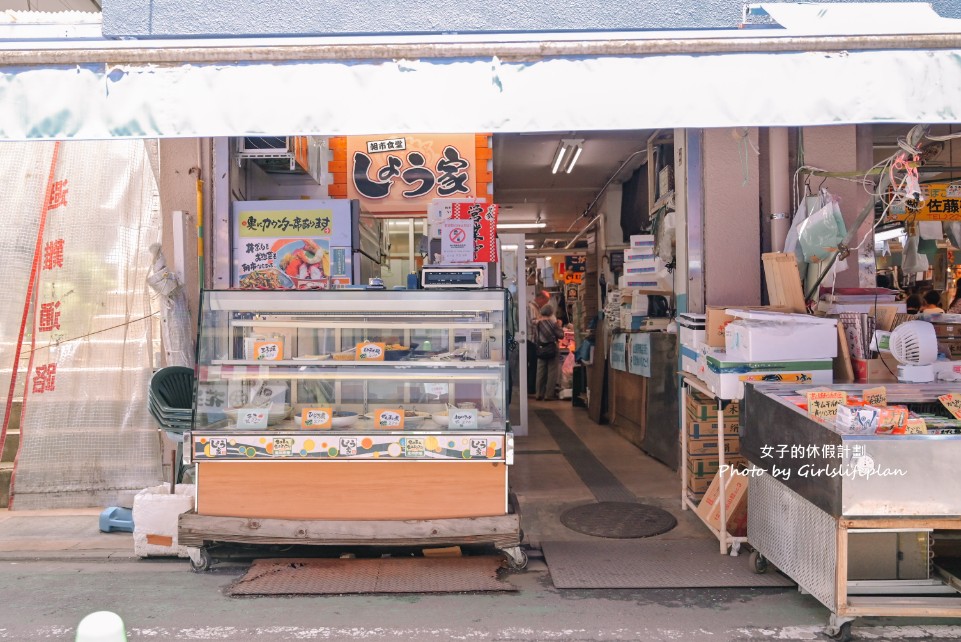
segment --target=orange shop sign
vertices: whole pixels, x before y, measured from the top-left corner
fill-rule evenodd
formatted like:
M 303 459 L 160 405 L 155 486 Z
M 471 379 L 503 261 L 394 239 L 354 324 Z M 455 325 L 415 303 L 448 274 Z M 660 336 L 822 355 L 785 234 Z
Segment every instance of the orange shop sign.
M 477 159 L 474 134 L 389 134 L 372 136 L 350 136 L 346 137 L 347 177 L 347 198 L 360 200 L 362 210 L 374 213 L 426 213 L 431 201 L 438 198 L 476 198 Z

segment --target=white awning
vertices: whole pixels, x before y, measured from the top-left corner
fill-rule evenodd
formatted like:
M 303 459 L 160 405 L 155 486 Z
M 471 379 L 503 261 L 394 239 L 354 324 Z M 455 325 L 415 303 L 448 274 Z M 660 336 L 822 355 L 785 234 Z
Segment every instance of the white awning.
M 515 132 L 745 126 L 778 126 L 886 122 L 961 123 L 961 40 L 955 49 L 640 55 L 551 56 L 524 61 L 482 57 L 399 60 L 336 60 L 213 63 L 125 64 L 88 63 L 68 66 L 0 67 L 0 140 L 142 137 L 241 136 L 251 134 L 307 134 L 332 135 L 389 132 Z

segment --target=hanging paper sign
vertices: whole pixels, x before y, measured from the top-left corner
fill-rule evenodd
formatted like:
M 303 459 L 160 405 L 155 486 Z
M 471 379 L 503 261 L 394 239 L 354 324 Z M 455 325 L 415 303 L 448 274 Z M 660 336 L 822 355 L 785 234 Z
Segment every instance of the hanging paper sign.
M 253 359 L 260 361 L 271 361 L 282 360 L 283 356 L 283 342 L 275 341 L 256 341 L 253 346 Z
M 644 333 L 632 335 L 630 347 L 630 360 L 628 364 L 628 370 L 630 373 L 650 378 L 651 376 L 651 359 L 650 334 Z
M 318 408 L 305 408 L 302 413 L 302 427 L 305 429 L 331 429 L 333 414 L 332 408 L 326 407 L 320 407 Z
M 808 408 L 808 415 L 814 418 L 821 419 L 835 419 L 839 407 L 847 403 L 847 394 L 842 391 L 816 391 L 806 393 Z
M 863 399 L 866 405 L 878 407 L 887 406 L 886 388 L 880 385 L 879 387 L 871 388 L 864 390 L 863 395 Z
M 622 334 L 618 334 L 613 339 L 611 345 L 611 367 L 616 370 L 627 371 L 626 348 L 626 335 Z
M 374 424 L 375 428 L 397 430 L 403 429 L 405 413 L 402 409 L 377 409 L 374 413 Z
M 469 262 L 474 261 L 474 232 L 473 222 L 468 220 L 448 220 L 441 224 L 441 243 L 443 260 L 450 263 Z
M 498 255 L 496 237 L 496 228 L 499 210 L 499 205 L 479 203 L 473 204 L 455 203 L 452 207 L 452 220 L 470 220 L 473 225 L 473 239 L 474 245 L 473 262 L 498 262 Z
M 476 409 L 452 409 L 450 412 L 450 418 L 449 422 L 450 428 L 457 429 L 476 429 L 478 426 L 478 414 Z
M 449 394 L 449 384 L 445 383 L 425 383 L 424 386 L 425 393 L 439 398 L 440 397 Z
M 260 429 L 266 429 L 268 424 L 269 409 L 265 407 L 263 408 L 240 409 L 237 414 L 237 428 L 253 430 Z
M 949 394 L 938 397 L 939 401 L 948 409 L 955 418 L 961 420 L 961 395 L 954 393 Z
M 364 342 L 356 345 L 355 352 L 355 359 L 359 361 L 383 361 L 385 357 L 386 343 L 380 343 Z

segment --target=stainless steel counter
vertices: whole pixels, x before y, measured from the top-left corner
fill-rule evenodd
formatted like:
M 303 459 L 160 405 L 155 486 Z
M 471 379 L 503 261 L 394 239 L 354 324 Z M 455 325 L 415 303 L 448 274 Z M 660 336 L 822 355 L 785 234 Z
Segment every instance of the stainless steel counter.
M 961 517 L 961 495 L 958 491 L 958 481 L 961 474 L 961 435 L 844 435 L 807 417 L 803 410 L 783 398 L 803 391 L 804 387 L 792 383 L 747 385 L 742 409 L 741 452 L 755 466 L 762 469 L 802 497 L 833 517 Z M 958 391 L 958 387 L 947 384 L 886 384 L 888 402 L 892 404 L 914 402 L 938 403 L 936 396 Z M 858 394 L 875 385 L 833 385 L 832 389 Z

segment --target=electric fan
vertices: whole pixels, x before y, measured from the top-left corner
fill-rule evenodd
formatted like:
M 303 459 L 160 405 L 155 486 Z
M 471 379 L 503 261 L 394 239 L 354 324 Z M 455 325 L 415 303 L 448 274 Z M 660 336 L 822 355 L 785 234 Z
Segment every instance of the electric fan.
M 890 337 L 890 349 L 892 354 L 899 363 L 898 370 L 898 378 L 900 382 L 911 383 L 925 383 L 934 381 L 935 377 L 934 369 L 932 365 L 937 359 L 937 338 L 933 325 L 927 321 L 913 320 L 903 323 L 894 329 Z

